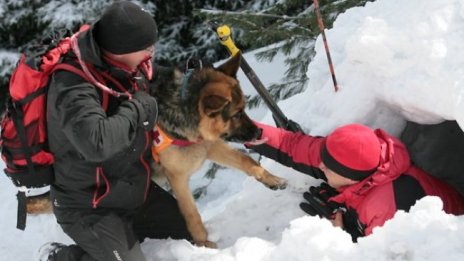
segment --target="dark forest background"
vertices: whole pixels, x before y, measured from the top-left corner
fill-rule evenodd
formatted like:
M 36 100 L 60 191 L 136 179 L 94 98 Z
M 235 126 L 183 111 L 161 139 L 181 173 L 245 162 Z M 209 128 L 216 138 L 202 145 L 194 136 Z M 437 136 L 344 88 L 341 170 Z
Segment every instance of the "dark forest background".
M 314 55 L 313 43 L 320 32 L 318 28 L 313 5 L 311 0 L 189 0 L 149 1 L 148 0 L 134 1 L 153 14 L 158 25 L 160 34 L 156 47 L 156 62 L 165 65 L 175 66 L 184 62 L 193 55 L 214 62 L 228 57 L 228 53 L 219 42 L 208 24 L 209 20 L 232 27 L 232 36 L 238 47 L 244 52 L 277 43 L 283 43 L 256 54 L 260 59 L 270 62 L 278 52 L 283 52 L 287 57 L 286 61 L 287 71 L 281 82 L 268 87 L 275 100 L 285 99 L 303 90 L 308 80 L 306 75 L 307 67 Z M 45 36 L 56 30 L 67 29 L 74 31 L 83 23 L 92 23 L 113 0 L 21 0 L 2 0 L 0 4 L 0 103 L 3 104 L 7 95 L 8 81 L 21 52 L 30 46 L 32 41 Z M 352 7 L 363 5 L 370 0 L 319 0 L 326 28 L 330 28 L 337 15 Z M 260 102 L 260 96 L 249 97 L 249 106 L 257 106 Z

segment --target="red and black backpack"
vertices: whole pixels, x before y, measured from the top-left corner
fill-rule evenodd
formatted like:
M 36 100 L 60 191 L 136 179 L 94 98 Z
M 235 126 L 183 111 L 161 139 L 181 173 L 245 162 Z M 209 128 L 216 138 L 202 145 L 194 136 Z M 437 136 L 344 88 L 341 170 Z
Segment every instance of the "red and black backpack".
M 54 156 L 49 150 L 47 140 L 47 125 L 46 100 L 49 81 L 52 74 L 58 70 L 66 70 L 79 75 L 88 81 L 94 83 L 96 76 L 99 85 L 103 85 L 101 76 L 95 74 L 94 69 L 90 75 L 87 67 L 83 68 L 78 68 L 69 64 L 61 63 L 63 55 L 71 50 L 76 53 L 77 43 L 77 33 L 71 36 L 65 37 L 60 34 L 55 34 L 32 48 L 32 50 L 22 54 L 18 63 L 12 74 L 9 83 L 9 97 L 6 103 L 6 107 L 1 120 L 1 134 L 0 138 L 1 156 L 6 166 L 4 171 L 18 189 L 18 213 L 17 228 L 24 231 L 27 216 L 26 203 L 29 197 L 33 197 L 47 192 L 53 179 L 53 170 Z M 103 91 L 103 106 L 105 110 L 108 102 L 108 91 Z M 82 65 L 80 54 L 76 54 L 78 62 Z M 87 30 L 88 26 L 81 28 L 80 32 Z

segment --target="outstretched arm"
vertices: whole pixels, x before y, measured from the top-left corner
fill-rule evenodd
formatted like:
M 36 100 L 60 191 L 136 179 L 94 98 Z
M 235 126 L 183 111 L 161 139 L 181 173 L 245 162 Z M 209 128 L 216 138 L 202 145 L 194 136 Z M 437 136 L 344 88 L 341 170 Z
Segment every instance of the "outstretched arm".
M 256 125 L 263 130 L 261 138 L 267 138 L 267 143 L 260 145 L 247 145 L 247 147 L 266 157 L 270 158 L 284 165 L 317 178 L 325 179 L 325 177 L 318 167 L 321 161 L 320 156 L 320 150 L 325 138 L 320 137 L 315 137 L 301 133 L 295 133 L 261 123 L 255 122 Z

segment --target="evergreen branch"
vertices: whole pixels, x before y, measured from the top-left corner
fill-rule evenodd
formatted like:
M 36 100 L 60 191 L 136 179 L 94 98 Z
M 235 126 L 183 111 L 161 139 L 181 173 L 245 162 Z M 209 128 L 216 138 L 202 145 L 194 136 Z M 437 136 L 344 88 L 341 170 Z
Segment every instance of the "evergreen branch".
M 291 16 L 283 15 L 278 15 L 262 13 L 241 12 L 231 11 L 218 10 L 202 9 L 195 9 L 195 11 L 197 11 L 213 15 L 228 15 L 249 16 L 254 16 L 272 18 L 276 18 L 285 20 L 306 19 L 308 18 L 306 17 Z
M 214 179 L 215 175 L 218 170 L 225 169 L 225 167 L 217 164 L 213 162 L 214 163 L 211 163 L 210 167 L 207 171 L 204 176 L 209 179 Z
M 202 196 L 207 194 L 207 189 L 212 183 L 215 177 L 217 171 L 221 169 L 225 169 L 226 168 L 222 166 L 215 163 L 212 163 L 207 171 L 204 176 L 206 178 L 209 180 L 207 184 L 203 186 L 196 188 L 192 193 L 194 197 L 195 200 L 199 199 Z

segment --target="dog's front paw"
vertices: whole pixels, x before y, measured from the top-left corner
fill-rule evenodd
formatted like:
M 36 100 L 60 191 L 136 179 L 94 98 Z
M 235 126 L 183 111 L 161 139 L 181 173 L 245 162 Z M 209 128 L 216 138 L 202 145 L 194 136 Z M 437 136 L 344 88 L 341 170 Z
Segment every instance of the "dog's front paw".
M 268 187 L 273 190 L 282 190 L 286 189 L 287 185 L 286 181 L 285 183 L 280 184 L 278 185 Z
M 204 246 L 210 248 L 217 249 L 217 244 L 214 242 L 213 242 L 206 240 L 207 241 L 203 241 L 199 242 L 195 241 L 195 245 L 200 246 Z
M 284 179 L 270 174 L 269 174 L 264 177 L 265 178 L 259 179 L 257 179 L 261 182 L 267 187 L 273 190 L 284 189 L 286 188 L 287 184 L 287 180 Z
M 267 185 L 267 187 L 273 190 L 282 190 L 286 188 L 287 186 L 287 181 L 284 179 L 276 177 L 273 178 L 276 178 L 278 182 L 274 183 L 276 184 L 271 185 Z

